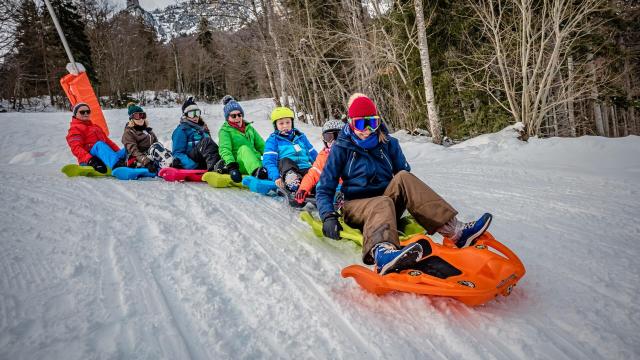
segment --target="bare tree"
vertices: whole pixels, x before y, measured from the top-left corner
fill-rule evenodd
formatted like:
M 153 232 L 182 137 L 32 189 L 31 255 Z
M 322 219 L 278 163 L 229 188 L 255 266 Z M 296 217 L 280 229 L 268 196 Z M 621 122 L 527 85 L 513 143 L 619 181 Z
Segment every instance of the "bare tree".
M 416 16 L 416 22 L 418 34 L 420 56 L 424 86 L 425 96 L 430 129 L 432 136 L 432 141 L 437 144 L 442 144 L 442 126 L 439 118 L 435 101 L 432 78 L 426 30 L 422 0 L 414 0 Z
M 603 0 L 569 1 L 565 0 L 475 0 L 469 3 L 476 17 L 480 22 L 480 28 L 488 46 L 484 50 L 470 42 L 469 46 L 475 49 L 468 58 L 467 80 L 477 88 L 482 89 L 512 115 L 515 121 L 523 122 L 529 135 L 536 135 L 548 112 L 574 98 L 584 95 L 584 92 L 570 92 L 556 87 L 566 86 L 567 82 L 560 81 L 562 70 L 574 46 L 595 24 L 589 22 L 589 17 L 601 8 Z M 571 83 L 572 89 L 582 89 L 578 84 L 588 76 L 577 76 L 584 73 L 584 63 L 576 63 Z

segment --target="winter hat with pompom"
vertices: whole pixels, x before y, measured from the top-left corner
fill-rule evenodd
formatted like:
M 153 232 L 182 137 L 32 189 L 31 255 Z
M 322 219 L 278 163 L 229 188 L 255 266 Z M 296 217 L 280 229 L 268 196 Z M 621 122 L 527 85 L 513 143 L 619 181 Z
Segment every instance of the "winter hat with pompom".
M 183 103 L 182 108 L 182 114 L 185 114 L 190 111 L 195 110 L 200 110 L 200 109 L 197 105 L 193 97 L 191 96 Z
M 131 102 L 127 104 L 128 110 L 128 114 L 130 118 L 134 113 L 143 113 L 144 111 L 141 107 L 133 102 Z
M 355 118 L 369 116 L 374 116 L 378 115 L 378 111 L 376 106 L 371 99 L 365 96 L 361 96 L 353 100 L 352 104 L 349 106 L 348 113 L 349 118 Z
M 225 118 L 226 121 L 229 118 L 229 114 L 233 111 L 238 111 L 244 115 L 244 112 L 242 108 L 238 102 L 231 96 L 230 95 L 226 95 L 223 99 L 224 108 L 223 110 Z

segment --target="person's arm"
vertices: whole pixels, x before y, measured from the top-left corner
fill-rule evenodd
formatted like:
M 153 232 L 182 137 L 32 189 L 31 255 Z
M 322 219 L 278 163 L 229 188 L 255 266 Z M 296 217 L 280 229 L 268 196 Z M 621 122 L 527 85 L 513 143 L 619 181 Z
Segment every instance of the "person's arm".
M 71 127 L 68 131 L 66 138 L 68 144 L 72 153 L 77 159 L 79 164 L 87 163 L 92 157 L 92 155 L 84 149 L 84 137 L 82 133 L 79 129 L 75 127 Z
M 147 154 L 140 151 L 134 135 L 132 132 L 125 129 L 122 138 L 122 142 L 126 150 L 129 155 L 135 157 L 138 162 L 146 166 L 151 160 L 147 157 Z
M 254 147 L 261 155 L 264 154 L 265 150 L 265 142 L 263 138 L 260 135 L 255 128 L 252 127 L 253 132 L 255 133 L 254 140 Z
M 218 132 L 219 141 L 218 146 L 219 144 L 219 154 L 226 164 L 229 164 L 236 161 L 232 151 L 232 138 L 230 134 L 222 128 Z
M 267 169 L 269 180 L 274 181 L 280 177 L 278 166 L 279 157 L 277 140 L 274 136 L 270 136 L 267 140 L 265 144 L 263 156 L 262 160 L 263 166 Z
M 388 146 L 389 150 L 389 154 L 393 165 L 393 170 L 394 174 L 402 170 L 411 171 L 411 168 L 406 159 L 401 148 L 399 143 L 397 139 L 391 138 Z
M 172 135 L 173 149 L 172 148 L 174 158 L 177 158 L 185 169 L 196 169 L 197 165 L 187 154 L 187 139 L 185 133 L 179 125 L 174 131 Z
M 318 153 L 305 135 L 303 133 L 301 140 L 305 146 L 308 152 L 309 157 L 312 163 L 315 162 L 316 159 L 318 155 Z
M 304 190 L 307 192 L 311 192 L 318 182 L 323 169 L 326 163 L 329 154 L 323 150 L 317 157 L 312 166 L 307 173 L 303 178 L 301 182 L 300 189 Z

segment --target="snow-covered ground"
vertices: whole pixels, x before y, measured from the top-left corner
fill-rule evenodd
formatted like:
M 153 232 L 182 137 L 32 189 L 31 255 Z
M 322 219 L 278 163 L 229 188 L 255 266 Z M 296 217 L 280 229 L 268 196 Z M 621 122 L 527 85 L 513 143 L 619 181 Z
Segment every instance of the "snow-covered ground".
M 113 179 L 67 178 L 58 169 L 74 161 L 64 140 L 70 113 L 9 113 L 0 115 L 0 359 L 187 359 L 255 358 L 434 359 L 640 359 L 640 138 L 531 139 L 529 143 L 518 142 L 510 130 L 481 136 L 446 149 L 403 135 L 401 143 L 414 172 L 455 206 L 467 221 L 488 210 L 494 214 L 491 232 L 520 256 L 528 271 L 511 296 L 472 309 L 454 300 L 397 293 L 379 297 L 364 292 L 350 279 L 342 279 L 338 273 L 344 266 L 360 262 L 359 250 L 351 243 L 316 238 L 297 217 L 298 213 L 277 200 L 236 189 L 214 189 L 200 183 L 169 183 L 157 180 L 124 182 Z M 179 109 L 147 109 L 152 127 L 167 146 L 178 118 Z M 241 103 L 263 137 L 272 130 L 268 115 L 273 104 L 266 99 Z M 125 110 L 107 110 L 113 139 L 119 140 L 127 117 Z M 222 125 L 221 105 L 205 106 L 205 118 L 213 130 Z M 301 124 L 316 146 L 321 146 L 319 129 Z

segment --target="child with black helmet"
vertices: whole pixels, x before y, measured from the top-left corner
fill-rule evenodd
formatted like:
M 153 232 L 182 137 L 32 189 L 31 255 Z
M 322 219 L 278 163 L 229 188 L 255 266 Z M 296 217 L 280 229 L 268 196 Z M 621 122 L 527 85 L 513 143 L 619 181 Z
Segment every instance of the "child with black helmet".
M 325 122 L 322 128 L 322 132 L 323 142 L 325 146 L 319 153 L 310 170 L 305 174 L 295 195 L 295 200 L 298 204 L 302 205 L 305 201 L 308 195 L 312 193 L 316 185 L 319 181 L 322 171 L 327 161 L 331 147 L 342 129 L 345 125 L 345 123 L 339 120 L 332 119 Z

